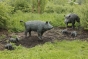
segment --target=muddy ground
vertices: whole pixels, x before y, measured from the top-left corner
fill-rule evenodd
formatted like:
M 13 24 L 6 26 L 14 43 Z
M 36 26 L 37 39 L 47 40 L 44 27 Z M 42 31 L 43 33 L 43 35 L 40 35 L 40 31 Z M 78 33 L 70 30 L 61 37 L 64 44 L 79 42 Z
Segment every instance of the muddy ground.
M 70 32 L 73 31 L 77 31 L 77 36 L 73 38 L 74 37 L 71 37 L 70 33 L 67 35 L 62 34 L 62 32 L 60 32 L 66 28 L 57 27 L 52 29 L 48 31 L 47 31 L 43 34 L 43 38 L 42 41 L 39 40 L 37 36 L 38 36 L 36 32 L 32 32 L 32 36 L 30 37 L 25 38 L 24 32 L 18 33 L 9 33 L 5 30 L 0 30 L 0 50 L 4 50 L 5 48 L 4 47 L 7 43 L 8 39 L 9 41 L 9 36 L 14 36 L 14 35 L 19 37 L 20 41 L 16 43 L 17 46 L 20 45 L 24 46 L 22 47 L 30 48 L 35 46 L 39 44 L 44 44 L 46 42 L 52 42 L 52 43 L 56 40 L 60 41 L 65 40 L 70 40 L 68 41 L 77 40 L 78 39 L 83 41 L 86 40 L 88 41 L 88 30 L 80 30 L 74 29 L 74 30 L 70 28 L 68 28 L 69 33 Z

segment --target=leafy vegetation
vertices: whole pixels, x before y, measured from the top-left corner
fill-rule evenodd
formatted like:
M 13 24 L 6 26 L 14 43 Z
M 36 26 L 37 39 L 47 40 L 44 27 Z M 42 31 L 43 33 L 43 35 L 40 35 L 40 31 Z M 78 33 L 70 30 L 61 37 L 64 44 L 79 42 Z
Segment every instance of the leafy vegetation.
M 19 10 L 16 14 L 12 15 L 12 19 L 9 21 L 11 22 L 10 25 L 11 30 L 9 31 L 13 31 L 17 32 L 25 30 L 24 29 L 24 23 L 20 23 L 20 20 L 23 20 L 25 22 L 31 20 L 37 20 L 48 21 L 46 20 L 51 21 L 52 25 L 55 26 L 63 26 L 61 27 L 65 26 L 64 21 L 63 23 L 64 17 L 63 19 L 64 14 L 56 14 L 58 13 L 46 14 L 48 13 L 39 14 L 35 13 L 37 14 L 30 13 L 26 13 L 26 14 L 20 11 Z M 57 21 L 58 21 L 58 22 L 57 23 Z M 59 24 L 59 22 L 60 22 L 60 23 Z M 19 25 L 19 26 L 18 27 L 18 25 Z
M 87 15 L 88 15 L 87 11 L 88 7 L 86 6 L 88 6 L 87 2 L 88 2 L 87 0 L 82 1 L 80 0 L 74 0 L 70 1 L 66 0 L 62 1 L 64 0 L 43 0 L 45 1 L 41 0 L 36 1 L 38 0 L 25 0 L 27 1 L 23 0 L 18 0 L 20 1 L 16 0 L 12 1 L 14 0 L 1 0 L 0 3 L 0 21 L 1 19 L 0 24 L 0 28 L 4 28 L 10 30 L 8 31 L 13 31 L 18 32 L 24 30 L 22 25 L 21 25 L 19 21 L 22 20 L 26 21 L 31 20 L 41 20 L 45 21 L 47 20 L 52 21 L 50 22 L 54 25 L 52 26 L 57 26 L 62 27 L 60 26 L 64 27 L 65 26 L 64 21 L 64 16 L 62 15 L 65 15 L 69 13 L 74 13 L 78 14 L 79 18 L 80 16 L 81 22 L 81 26 L 84 28 L 88 28 L 88 22 Z M 38 13 L 42 13 L 43 14 L 38 14 Z
M 86 28 L 88 29 L 88 21 L 87 17 L 88 13 L 88 0 L 70 0 L 72 1 L 64 0 L 0 0 L 0 29 L 8 29 L 9 32 L 19 32 L 24 31 L 24 23 L 20 23 L 20 20 L 23 20 L 24 22 L 28 21 L 33 20 L 51 21 L 51 24 L 55 27 L 65 27 L 64 20 L 64 15 L 68 14 L 69 13 L 74 13 L 78 14 L 79 18 L 80 16 L 81 23 L 81 27 Z M 6 50 L 2 51 L 0 51 L 0 58 L 3 59 L 88 59 L 88 43 L 85 41 L 76 40 L 74 41 L 56 41 L 52 43 L 50 42 L 45 43 L 44 45 L 38 45 L 32 48 L 28 48 L 21 46 L 23 45 L 17 46 L 16 46 L 13 44 L 16 49 L 11 51 Z M 5 38 L 5 37 L 3 34 L 0 38 L 1 39 Z
M 8 22 L 10 18 L 9 17 L 10 13 L 13 9 L 13 8 L 4 2 L 0 2 L 0 28 L 2 28 L 7 29 L 8 25 L 7 23 L 10 23 Z
M 56 41 L 54 43 L 48 42 L 42 45 L 38 45 L 32 48 L 26 48 L 21 45 L 19 46 L 17 46 L 13 45 L 17 48 L 15 50 L 9 51 L 8 50 L 0 51 L 0 58 L 3 59 L 87 59 L 88 58 L 87 54 L 88 55 L 87 51 L 88 53 L 88 43 L 85 41 L 81 41 L 77 40 L 73 41 L 67 41 L 63 40 L 65 41 L 58 41 L 60 42 Z

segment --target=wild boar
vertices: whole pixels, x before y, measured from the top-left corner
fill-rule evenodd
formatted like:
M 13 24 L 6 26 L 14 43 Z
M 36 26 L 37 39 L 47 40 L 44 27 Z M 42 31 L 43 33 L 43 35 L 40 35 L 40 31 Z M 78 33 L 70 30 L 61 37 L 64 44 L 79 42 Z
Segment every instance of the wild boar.
M 79 24 L 78 28 L 79 26 L 80 28 L 80 19 L 78 15 L 71 13 L 65 16 L 64 14 L 65 18 L 65 23 L 67 28 L 68 27 L 68 23 L 72 23 L 72 27 L 74 30 L 75 25 L 74 27 L 76 20 Z
M 27 37 L 27 33 L 29 32 L 29 36 L 31 36 L 31 31 L 36 31 L 38 33 L 38 37 L 41 41 L 43 33 L 48 30 L 52 29 L 53 27 L 48 21 L 44 22 L 45 21 L 33 20 L 35 21 L 30 21 L 24 22 L 25 28 L 25 37 Z M 19 21 L 22 22 L 24 21 Z

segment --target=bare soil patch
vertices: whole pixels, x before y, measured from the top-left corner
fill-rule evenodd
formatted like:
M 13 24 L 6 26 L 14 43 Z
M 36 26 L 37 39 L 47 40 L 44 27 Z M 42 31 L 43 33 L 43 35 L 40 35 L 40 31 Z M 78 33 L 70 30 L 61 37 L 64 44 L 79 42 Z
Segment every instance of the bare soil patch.
M 0 39 L 0 50 L 4 50 L 4 48 L 5 50 L 4 45 L 7 44 L 7 40 L 9 40 L 9 37 L 7 36 L 11 35 L 11 36 L 15 35 L 19 37 L 20 37 L 20 41 L 16 43 L 17 47 L 19 45 L 25 46 L 23 47 L 29 48 L 33 47 L 39 44 L 44 44 L 46 42 L 52 42 L 52 43 L 56 40 L 60 41 L 65 40 L 69 40 L 70 41 L 80 39 L 78 40 L 86 41 L 84 40 L 88 41 L 88 30 L 81 30 L 81 31 L 76 29 L 72 30 L 74 29 L 68 28 L 69 33 L 70 32 L 75 30 L 76 32 L 77 30 L 77 35 L 78 33 L 77 37 L 74 37 L 74 38 L 69 35 L 71 34 L 67 35 L 62 34 L 62 32 L 60 32 L 66 28 L 59 27 L 55 27 L 57 28 L 54 28 L 45 32 L 43 35 L 43 39 L 40 41 L 38 37 L 36 36 L 38 36 L 36 32 L 32 32 L 32 36 L 30 37 L 25 38 L 24 32 L 18 33 L 9 33 L 5 30 L 0 30 L 0 36 L 5 35 L 5 37 Z

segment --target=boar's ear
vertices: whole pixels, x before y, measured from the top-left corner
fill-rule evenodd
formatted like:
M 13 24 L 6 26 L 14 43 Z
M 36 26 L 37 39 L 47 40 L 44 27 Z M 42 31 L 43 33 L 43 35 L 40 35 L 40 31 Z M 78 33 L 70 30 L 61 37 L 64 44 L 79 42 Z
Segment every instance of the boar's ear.
M 70 15 L 67 17 L 72 17 Z
M 51 21 L 48 22 L 51 23 Z
M 48 21 L 46 21 L 46 24 L 48 24 Z

